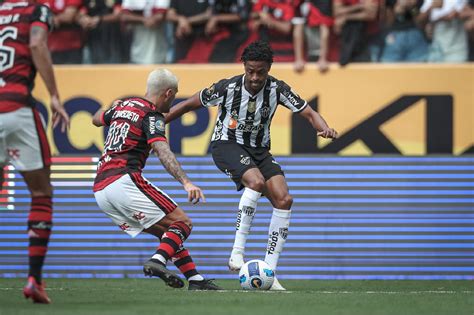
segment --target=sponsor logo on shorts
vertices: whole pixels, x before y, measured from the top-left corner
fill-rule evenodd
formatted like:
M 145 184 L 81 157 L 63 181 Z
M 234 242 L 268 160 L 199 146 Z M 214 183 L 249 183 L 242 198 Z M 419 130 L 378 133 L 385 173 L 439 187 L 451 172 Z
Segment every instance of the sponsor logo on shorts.
M 133 213 L 133 218 L 134 218 L 139 221 L 145 219 L 145 214 L 143 212 L 139 212 L 137 211 Z
M 244 165 L 249 165 L 250 163 L 250 157 L 241 155 L 240 163 Z
M 8 154 L 10 158 L 15 160 L 20 158 L 20 151 L 19 149 L 9 148 L 8 149 L 7 148 Z
M 126 231 L 130 229 L 130 226 L 126 223 L 122 223 L 124 224 L 119 225 L 119 228 L 123 230 L 124 231 Z

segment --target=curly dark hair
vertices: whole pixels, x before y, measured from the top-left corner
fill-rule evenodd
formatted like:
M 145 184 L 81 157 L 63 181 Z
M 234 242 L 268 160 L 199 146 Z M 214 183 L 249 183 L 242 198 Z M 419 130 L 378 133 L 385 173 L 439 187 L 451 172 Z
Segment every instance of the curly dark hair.
M 241 62 L 254 61 L 266 61 L 271 65 L 273 62 L 273 51 L 267 41 L 257 40 L 248 45 L 244 50 L 241 56 Z

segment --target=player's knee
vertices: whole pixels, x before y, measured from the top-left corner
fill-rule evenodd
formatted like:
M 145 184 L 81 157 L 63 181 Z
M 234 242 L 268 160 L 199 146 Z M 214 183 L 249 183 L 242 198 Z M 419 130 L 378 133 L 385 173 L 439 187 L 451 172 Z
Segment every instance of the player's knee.
M 264 178 L 259 176 L 259 177 L 252 178 L 249 182 L 248 180 L 246 187 L 258 192 L 262 192 L 264 188 L 265 182 Z
M 275 205 L 274 205 L 276 208 L 285 210 L 286 209 L 290 209 L 293 203 L 293 198 L 290 194 L 286 194 L 280 197 L 275 200 Z

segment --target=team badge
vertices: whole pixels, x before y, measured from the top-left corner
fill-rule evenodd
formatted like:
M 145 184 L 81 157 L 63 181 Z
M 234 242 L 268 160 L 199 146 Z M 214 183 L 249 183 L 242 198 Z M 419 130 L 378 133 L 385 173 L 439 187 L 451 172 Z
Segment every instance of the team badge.
M 161 120 L 157 120 L 155 124 L 157 130 L 161 131 L 162 132 L 166 131 L 165 130 L 165 123 Z
M 254 113 L 256 109 L 256 101 L 252 101 L 254 100 L 248 102 L 248 107 L 247 109 L 249 113 Z
M 241 155 L 241 158 L 240 163 L 244 165 L 249 165 L 250 163 L 250 157 Z
M 263 107 L 260 109 L 261 115 L 262 117 L 267 118 L 269 116 L 270 112 L 270 108 L 268 107 Z
M 279 231 L 279 235 L 285 240 L 287 239 L 288 233 L 288 228 L 286 227 L 282 228 L 280 228 Z

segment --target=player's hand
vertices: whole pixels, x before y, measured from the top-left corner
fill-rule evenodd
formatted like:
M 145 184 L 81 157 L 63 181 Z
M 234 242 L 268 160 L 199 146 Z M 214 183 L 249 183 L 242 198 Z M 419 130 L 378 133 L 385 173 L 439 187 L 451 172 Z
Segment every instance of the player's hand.
M 188 192 L 188 201 L 193 203 L 194 204 L 198 203 L 202 198 L 203 203 L 204 201 L 205 203 L 205 197 L 201 189 L 190 182 L 184 185 L 184 189 Z
M 53 130 L 60 122 L 61 124 L 61 132 L 65 132 L 67 128 L 69 128 L 70 124 L 70 120 L 69 116 L 65 110 L 59 99 L 59 95 L 53 95 L 51 98 L 52 119 L 53 123 Z
M 329 127 L 325 129 L 317 132 L 317 136 L 323 137 L 324 138 L 328 138 L 335 139 L 339 136 L 338 135 L 337 131 L 332 128 L 329 128 Z

